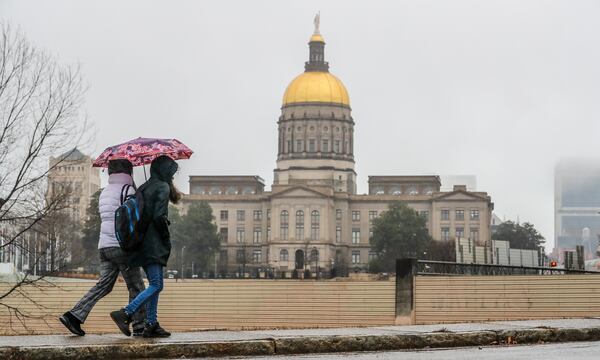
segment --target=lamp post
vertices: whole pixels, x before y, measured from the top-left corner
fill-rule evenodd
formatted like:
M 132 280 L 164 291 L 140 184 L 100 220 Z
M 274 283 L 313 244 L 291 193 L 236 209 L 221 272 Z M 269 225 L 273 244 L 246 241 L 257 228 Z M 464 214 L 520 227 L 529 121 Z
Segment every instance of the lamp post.
M 181 251 L 181 278 L 183 282 L 184 276 L 184 250 L 186 246 L 182 246 Z

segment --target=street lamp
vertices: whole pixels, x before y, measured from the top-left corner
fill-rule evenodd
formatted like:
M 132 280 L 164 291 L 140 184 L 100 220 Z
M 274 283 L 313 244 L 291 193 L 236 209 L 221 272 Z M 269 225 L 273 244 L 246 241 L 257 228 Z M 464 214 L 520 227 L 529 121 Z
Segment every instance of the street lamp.
M 181 278 L 183 282 L 184 276 L 184 250 L 186 246 L 182 246 L 181 251 Z

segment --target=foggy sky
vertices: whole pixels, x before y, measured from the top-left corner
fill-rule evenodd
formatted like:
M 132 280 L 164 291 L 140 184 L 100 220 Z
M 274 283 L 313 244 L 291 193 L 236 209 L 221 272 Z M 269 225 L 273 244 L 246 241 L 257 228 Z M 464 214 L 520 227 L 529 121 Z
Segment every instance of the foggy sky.
M 303 70 L 314 13 L 321 10 L 321 31 L 327 44 L 325 53 L 332 73 L 342 79 L 349 92 L 355 123 L 355 154 L 359 193 L 367 192 L 367 175 L 446 174 L 476 174 L 478 189 L 490 193 L 498 216 L 533 222 L 547 239 L 549 249 L 553 244 L 553 166 L 562 157 L 593 156 L 599 153 L 600 107 L 600 1 L 443 1 L 180 1 L 0 1 L 0 19 L 20 27 L 34 44 L 56 55 L 62 63 L 80 64 L 89 86 L 85 110 L 97 129 L 96 143 L 90 146 L 95 156 L 107 146 L 139 136 L 176 137 L 196 151 L 191 160 L 182 161 L 177 183 L 187 192 L 188 174 L 236 174 L 261 175 L 270 185 L 277 152 L 277 124 L 283 92 L 290 81 Z

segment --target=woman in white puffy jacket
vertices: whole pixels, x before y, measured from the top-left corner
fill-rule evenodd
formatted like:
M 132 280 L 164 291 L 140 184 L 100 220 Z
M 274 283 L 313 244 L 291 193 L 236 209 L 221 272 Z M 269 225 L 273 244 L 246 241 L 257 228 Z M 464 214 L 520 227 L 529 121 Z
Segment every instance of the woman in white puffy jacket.
M 99 198 L 99 211 L 101 218 L 101 228 L 98 246 L 100 261 L 100 277 L 98 281 L 71 310 L 63 314 L 59 319 L 68 330 L 77 335 L 82 336 L 86 334 L 81 327 L 97 301 L 111 292 L 119 274 L 122 274 L 128 288 L 130 301 L 145 289 L 140 267 L 128 267 L 129 256 L 121 248 L 116 238 L 114 225 L 115 211 L 122 203 L 126 196 L 135 194 L 132 173 L 132 164 L 127 160 L 111 160 L 109 164 L 108 171 L 109 175 L 108 184 L 102 191 Z M 133 336 L 139 336 L 143 333 L 145 315 L 143 306 L 133 317 Z

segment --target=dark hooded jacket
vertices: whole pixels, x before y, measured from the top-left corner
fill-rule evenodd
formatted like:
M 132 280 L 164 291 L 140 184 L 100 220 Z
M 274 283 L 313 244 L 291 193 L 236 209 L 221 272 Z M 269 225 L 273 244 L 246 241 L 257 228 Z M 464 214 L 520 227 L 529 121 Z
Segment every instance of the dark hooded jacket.
M 169 183 L 172 179 L 178 168 L 177 162 L 165 156 L 161 156 L 152 162 L 150 170 L 151 175 L 147 182 L 140 187 L 139 191 L 142 191 L 144 202 L 142 219 L 143 223 L 147 226 L 144 238 L 140 248 L 131 254 L 130 265 L 135 266 L 143 266 L 153 264 L 158 264 L 166 266 L 171 250 L 168 215 L 168 209 L 170 188 Z

